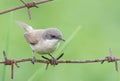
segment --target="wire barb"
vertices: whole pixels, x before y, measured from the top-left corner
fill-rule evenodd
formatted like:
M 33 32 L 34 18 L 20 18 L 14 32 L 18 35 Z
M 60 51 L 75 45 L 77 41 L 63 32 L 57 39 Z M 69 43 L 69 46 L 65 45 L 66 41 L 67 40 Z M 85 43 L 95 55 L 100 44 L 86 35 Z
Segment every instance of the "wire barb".
M 51 1 L 54 1 L 52 0 L 41 0 L 37 2 L 30 2 L 26 3 L 24 0 L 20 0 L 24 5 L 13 8 L 6 10 L 0 12 L 0 14 L 3 14 L 16 10 L 27 7 L 28 11 L 28 15 L 30 20 L 31 18 L 31 17 L 29 9 L 33 7 L 39 8 L 38 7 L 38 6 L 36 5 L 41 4 Z
M 58 60 L 65 54 L 63 53 L 59 56 L 56 58 L 57 63 L 56 61 L 57 64 L 55 65 L 62 63 L 95 63 L 99 62 L 104 63 L 105 61 L 111 63 L 109 62 L 114 62 L 115 64 L 116 71 L 118 71 L 118 61 L 120 61 L 120 58 L 115 58 L 117 57 L 113 56 L 111 49 L 109 50 L 110 52 L 110 56 L 104 57 L 106 58 L 98 59 L 93 59 L 89 60 L 91 59 L 87 60 Z M 18 63 L 27 62 L 31 62 L 32 60 L 32 58 L 28 58 L 17 60 L 8 59 L 6 55 L 5 51 L 3 51 L 4 61 L 0 61 L 0 64 L 9 65 L 11 65 L 11 79 L 15 78 L 14 77 L 14 64 L 18 67 L 19 67 L 18 64 Z M 47 71 L 48 67 L 50 63 L 52 65 L 50 60 L 52 60 L 46 57 L 43 56 L 41 57 L 45 59 L 46 60 L 42 60 L 36 59 L 35 63 L 36 62 L 37 63 L 41 63 L 48 64 L 46 65 L 46 69 Z M 112 58 L 111 56 L 112 54 Z
M 63 52 L 58 58 L 57 56 L 57 60 L 59 60 L 64 54 Z
M 6 52 L 3 50 L 3 54 L 5 62 L 7 59 Z
M 26 3 L 24 0 L 20 0 L 27 8 L 28 15 L 29 19 L 31 19 L 31 15 L 30 8 L 34 7 L 38 8 L 39 7 L 35 4 L 37 3 L 33 1 L 33 2 Z
M 14 64 L 12 64 L 11 67 L 11 79 L 15 78 L 14 77 Z
M 18 69 L 20 67 L 15 60 L 14 63 Z
M 14 77 L 14 64 L 17 66 L 15 67 L 19 67 L 17 63 L 16 63 L 17 62 L 12 59 L 8 59 L 5 51 L 3 51 L 4 61 L 4 65 L 11 65 L 11 79 L 15 78 Z
M 106 58 L 102 61 L 101 62 L 102 65 L 105 61 L 111 62 L 115 62 L 115 68 L 118 73 L 118 62 L 116 61 L 118 61 L 116 57 L 114 55 L 112 51 L 112 48 L 109 48 L 109 50 L 110 56 L 104 57 Z

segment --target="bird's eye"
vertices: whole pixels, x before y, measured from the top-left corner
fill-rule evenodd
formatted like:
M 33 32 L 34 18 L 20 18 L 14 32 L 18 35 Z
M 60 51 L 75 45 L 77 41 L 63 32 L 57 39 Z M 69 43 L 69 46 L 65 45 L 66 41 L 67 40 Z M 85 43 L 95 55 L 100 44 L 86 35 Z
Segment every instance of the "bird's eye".
M 53 35 L 50 37 L 54 38 L 57 37 Z

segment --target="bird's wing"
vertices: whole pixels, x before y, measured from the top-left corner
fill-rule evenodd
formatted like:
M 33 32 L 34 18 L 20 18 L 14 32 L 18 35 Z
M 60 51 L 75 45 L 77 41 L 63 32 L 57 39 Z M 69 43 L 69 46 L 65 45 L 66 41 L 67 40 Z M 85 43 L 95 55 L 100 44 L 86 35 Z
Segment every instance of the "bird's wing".
M 33 30 L 35 31 L 27 32 L 25 33 L 24 36 L 27 42 L 33 45 L 37 44 L 41 39 L 43 32 L 43 30 Z

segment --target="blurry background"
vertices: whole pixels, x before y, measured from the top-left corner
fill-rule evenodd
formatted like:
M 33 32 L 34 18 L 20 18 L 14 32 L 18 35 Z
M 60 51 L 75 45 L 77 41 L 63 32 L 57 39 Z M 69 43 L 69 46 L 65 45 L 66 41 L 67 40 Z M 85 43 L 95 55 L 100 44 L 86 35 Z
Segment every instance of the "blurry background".
M 26 8 L 18 10 L 8 13 L 1 15 L 0 16 L 0 59 L 3 60 L 2 51 L 6 49 L 7 55 L 9 58 L 18 59 L 27 58 L 32 56 L 31 49 L 25 40 L 23 36 L 24 32 L 24 30 L 18 26 L 15 22 L 17 20 L 24 22 L 32 26 L 36 29 L 53 27 L 59 28 L 63 33 L 64 37 L 66 40 L 66 42 L 61 42 L 61 45 L 59 49 L 53 54 L 56 58 L 60 53 L 64 52 L 66 54 L 60 59 L 69 60 L 79 60 L 100 58 L 104 58 L 104 57 L 109 55 L 109 50 L 110 46 L 113 50 L 113 52 L 118 58 L 120 55 L 120 0 L 54 0 L 54 1 L 39 5 L 39 8 L 32 8 L 31 10 L 32 18 L 30 21 L 27 14 Z M 82 64 L 60 64 L 54 67 L 50 65 L 47 71 L 45 69 L 45 64 L 41 64 L 37 63 L 33 65 L 29 62 L 27 63 L 20 63 L 20 68 L 15 67 L 14 76 L 14 80 L 10 80 L 10 66 L 8 66 L 0 65 L 0 81 L 120 81 L 120 73 L 115 71 L 114 64 L 115 63 L 105 63 L 101 65 L 100 63 Z M 21 0 L 1 0 L 0 3 L 0 11 L 15 7 L 19 5 L 24 5 L 19 1 Z M 41 59 L 42 59 L 40 55 L 36 54 L 36 58 Z M 73 32 L 77 34 L 73 35 Z M 70 40 L 70 38 L 72 34 L 72 38 Z

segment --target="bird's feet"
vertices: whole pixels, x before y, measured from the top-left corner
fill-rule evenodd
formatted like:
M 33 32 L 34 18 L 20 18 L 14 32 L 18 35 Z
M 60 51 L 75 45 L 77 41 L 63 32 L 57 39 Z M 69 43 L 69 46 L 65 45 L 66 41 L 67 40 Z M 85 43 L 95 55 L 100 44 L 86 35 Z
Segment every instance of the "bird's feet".
M 58 64 L 58 62 L 57 58 L 55 58 L 50 54 L 48 55 L 51 57 L 50 61 L 51 65 L 55 65 L 54 66 Z
M 50 59 L 44 56 L 41 57 L 49 61 L 50 64 L 55 66 L 56 65 L 58 64 L 58 60 L 57 59 L 53 57 Z
M 64 54 L 63 52 L 59 57 L 55 58 L 50 54 L 48 55 L 52 58 L 50 59 L 44 56 L 41 57 L 43 58 L 47 60 L 48 60 L 48 62 L 46 68 L 47 69 L 49 64 L 54 65 L 52 66 L 58 65 L 58 61 Z
M 33 65 L 36 61 L 36 58 L 33 56 L 31 61 Z

